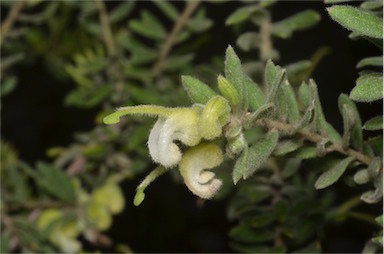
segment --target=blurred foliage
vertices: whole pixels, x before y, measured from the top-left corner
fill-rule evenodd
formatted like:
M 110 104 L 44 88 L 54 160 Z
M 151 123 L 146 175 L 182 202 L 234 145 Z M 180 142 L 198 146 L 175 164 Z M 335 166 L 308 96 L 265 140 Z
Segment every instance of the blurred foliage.
M 232 48 L 204 62 L 196 61 L 197 53 L 213 38 L 208 35 L 215 22 L 209 16 L 205 5 L 225 5 L 227 1 L 149 1 L 144 5 L 135 1 L 30 1 L 1 1 L 1 8 L 7 12 L 2 21 L 0 43 L 2 51 L 0 96 L 4 98 L 18 88 L 18 69 L 42 60 L 47 71 L 58 80 L 77 84 L 65 97 L 62 105 L 98 111 L 94 128 L 88 132 L 76 133 L 71 144 L 65 147 L 51 147 L 46 153 L 52 160 L 29 165 L 19 158 L 18 149 L 2 138 L 1 149 L 1 253 L 82 253 L 102 251 L 128 253 L 132 251 L 128 245 L 122 244 L 107 236 L 116 215 L 122 212 L 130 200 L 125 198 L 120 186 L 153 166 L 145 144 L 152 122 L 135 117 L 126 118 L 115 125 L 105 126 L 101 120 L 117 107 L 144 104 L 156 104 L 166 106 L 186 106 L 189 97 L 194 103 L 205 104 L 217 93 L 214 84 L 232 108 L 230 124 L 218 143 L 225 151 L 226 159 L 222 165 L 223 188 L 215 198 L 226 200 L 228 220 L 234 225 L 228 233 L 230 249 L 237 252 L 288 253 L 307 253 L 322 252 L 326 226 L 353 218 L 374 225 L 375 231 L 361 252 L 374 253 L 382 251 L 382 215 L 356 210 L 363 202 L 375 206 L 380 205 L 383 190 L 382 145 L 382 116 L 377 116 L 363 123 L 356 102 L 371 102 L 382 99 L 382 69 L 382 56 L 368 56 L 356 64 L 362 70 L 350 95 L 341 94 L 338 103 L 343 122 L 343 133 L 339 134 L 327 121 L 324 115 L 315 81 L 309 78 L 319 62 L 328 51 L 322 47 L 307 59 L 300 59 L 285 66 L 279 67 L 279 49 L 274 47 L 275 39 L 288 40 L 301 30 L 310 29 L 320 21 L 321 15 L 313 10 L 305 10 L 280 20 L 272 19 L 276 1 L 245 1 L 226 18 L 227 32 L 236 35 L 235 43 L 249 58 L 242 62 Z M 350 39 L 365 39 L 382 49 L 382 1 L 364 1 L 358 6 L 338 3 L 346 1 L 324 0 L 330 17 L 351 32 Z M 340 200 L 333 186 L 346 184 L 359 192 L 358 196 L 352 195 L 346 200 Z M 174 179 L 180 181 L 177 171 Z

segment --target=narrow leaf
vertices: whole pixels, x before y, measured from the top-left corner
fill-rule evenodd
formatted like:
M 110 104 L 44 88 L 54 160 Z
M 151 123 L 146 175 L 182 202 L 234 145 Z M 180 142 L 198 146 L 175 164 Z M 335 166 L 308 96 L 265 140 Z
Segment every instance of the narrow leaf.
M 356 106 L 354 102 L 345 94 L 340 94 L 338 101 L 339 110 L 343 116 L 344 126 L 344 134 L 351 136 L 352 143 L 354 147 L 361 151 L 362 148 L 363 140 L 362 125 L 360 116 Z M 347 135 L 342 138 L 346 141 Z M 343 144 L 346 145 L 348 142 Z
M 360 68 L 368 66 L 383 66 L 383 58 L 382 56 L 379 56 L 375 57 L 370 57 L 364 58 L 358 62 L 359 63 L 355 66 L 358 68 Z
M 249 109 L 253 112 L 257 110 L 263 105 L 265 104 L 265 96 L 260 86 L 254 82 L 251 78 L 247 77 L 245 77 L 244 81 L 245 91 L 246 91 L 245 95 L 247 99 L 245 100 L 249 103 L 248 104 Z
M 243 178 L 245 179 L 249 177 L 266 162 L 270 155 L 271 155 L 277 144 L 278 138 L 279 136 L 277 131 L 270 131 L 266 136 L 250 147 L 248 159 L 247 164 L 249 165 L 244 173 Z
M 75 193 L 71 182 L 71 178 L 62 171 L 47 164 L 43 163 L 38 163 L 37 168 L 39 173 L 38 184 L 43 188 L 49 193 L 54 196 L 68 203 L 74 203 L 76 199 Z
M 276 105 L 279 116 L 281 120 L 286 121 L 287 121 L 292 124 L 296 124 L 299 122 L 300 118 L 300 114 L 295 93 L 292 87 L 287 80 L 280 85 L 280 88 L 277 93 L 276 100 Z
M 257 5 L 252 5 L 250 6 L 242 7 L 237 9 L 226 19 L 225 23 L 227 26 L 239 23 L 244 21 L 250 17 L 252 13 L 259 9 L 260 7 Z
M 318 189 L 323 189 L 333 184 L 340 178 L 347 168 L 350 163 L 355 159 L 351 157 L 348 157 L 341 161 L 332 168 L 323 173 L 317 180 L 315 184 L 315 188 Z
M 207 103 L 209 99 L 218 94 L 215 92 L 206 84 L 197 79 L 190 76 L 182 76 L 182 84 L 192 102 L 198 103 L 205 104 Z
M 174 21 L 176 21 L 179 15 L 179 13 L 177 9 L 169 2 L 165 1 L 161 1 L 153 0 L 152 2 L 170 19 Z
M 273 155 L 277 156 L 281 156 L 294 151 L 301 147 L 302 146 L 302 142 L 300 140 L 288 139 L 290 140 L 285 140 L 278 143 L 274 151 L 273 150 Z
M 382 18 L 380 18 L 369 12 L 361 10 L 357 8 L 349 6 L 345 6 L 339 5 L 341 6 L 335 6 L 327 8 L 328 12 L 333 19 L 349 30 L 360 33 L 365 36 L 383 39 L 383 22 Z
M 243 176 L 246 170 L 248 157 L 249 153 L 248 144 L 246 144 L 241 154 L 237 160 L 234 166 L 234 168 L 232 172 L 232 179 L 235 185 Z
M 225 68 L 225 76 L 228 80 L 236 89 L 240 97 L 240 101 L 243 101 L 245 96 L 244 95 L 245 91 L 243 81 L 244 83 L 244 75 L 245 75 L 242 70 L 241 62 L 239 58 L 231 46 L 228 46 L 227 51 L 226 49 Z
M 366 74 L 359 77 L 356 81 L 356 85 L 352 90 L 350 94 L 350 98 L 355 101 L 362 102 L 372 102 L 383 98 L 383 78 L 381 73 L 369 73 L 371 74 Z
M 326 121 L 322 108 L 319 97 L 316 83 L 311 79 L 309 82 L 309 86 L 311 89 L 312 95 L 314 100 L 315 110 L 315 119 L 316 127 L 320 133 L 328 137 L 333 142 L 338 144 L 342 144 L 342 139 L 338 132 Z
M 364 124 L 363 129 L 367 130 L 372 131 L 383 129 L 383 116 L 381 115 L 379 116 L 377 116 L 370 119 Z
M 267 90 L 268 93 L 267 102 L 273 102 L 278 91 L 279 87 L 283 80 L 285 75 L 285 71 L 279 66 L 277 66 L 270 60 L 268 60 L 266 64 L 265 73 L 265 83 Z
M 240 35 L 237 40 L 236 43 L 243 51 L 248 51 L 252 49 L 256 48 L 260 45 L 261 41 L 261 37 L 260 34 L 253 32 L 247 32 Z
M 116 23 L 128 17 L 128 16 L 132 10 L 135 4 L 135 1 L 128 1 L 120 4 L 112 10 L 109 16 L 109 19 L 111 23 Z
M 273 24 L 272 33 L 277 36 L 284 39 L 291 37 L 292 33 L 297 30 L 303 30 L 311 27 L 315 25 L 321 18 L 321 17 L 316 11 L 312 10 L 305 10 L 283 20 Z

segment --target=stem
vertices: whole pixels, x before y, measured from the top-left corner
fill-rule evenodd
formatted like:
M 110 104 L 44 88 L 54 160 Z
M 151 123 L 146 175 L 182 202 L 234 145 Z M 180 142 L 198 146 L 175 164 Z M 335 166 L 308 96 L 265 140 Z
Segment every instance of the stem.
M 263 118 L 256 121 L 256 125 L 270 129 L 274 129 L 288 133 L 296 133 L 304 138 L 309 141 L 315 143 L 319 143 L 327 138 L 318 134 L 310 132 L 311 131 L 301 130 L 297 131 L 295 126 L 277 121 Z M 326 150 L 327 153 L 335 151 L 348 156 L 355 158 L 355 160 L 362 162 L 364 164 L 369 165 L 372 160 L 372 158 L 363 154 L 360 152 L 350 148 L 345 148 L 340 144 L 332 143 Z
M 108 53 L 109 56 L 114 57 L 116 54 L 116 48 L 114 42 L 110 25 L 109 17 L 103 0 L 95 0 L 96 5 L 99 11 L 99 17 L 104 40 Z
M 124 88 L 124 78 L 116 61 L 117 51 L 116 47 L 112 33 L 112 30 L 110 26 L 110 22 L 108 14 L 103 0 L 95 0 L 96 5 L 99 11 L 99 18 L 104 42 L 107 49 L 108 55 L 111 60 L 111 64 L 108 67 L 108 71 L 116 80 L 116 86 L 115 86 L 117 94 L 121 94 Z
M 189 2 L 188 2 L 183 12 L 179 17 L 166 40 L 161 48 L 158 60 L 154 65 L 154 69 L 156 73 L 160 73 L 162 71 L 165 59 L 166 59 L 174 44 L 177 39 L 179 33 L 189 20 L 189 19 L 198 6 L 200 4 L 201 0 L 197 0 Z
M 260 33 L 261 37 L 260 50 L 260 57 L 264 62 L 271 58 L 272 45 L 271 36 L 271 26 L 270 17 L 267 17 L 260 25 Z
M 8 15 L 4 21 L 1 26 L 0 43 L 1 46 L 3 42 L 8 34 L 9 31 L 13 25 L 17 17 L 24 6 L 26 2 L 24 1 L 17 1 L 12 7 Z

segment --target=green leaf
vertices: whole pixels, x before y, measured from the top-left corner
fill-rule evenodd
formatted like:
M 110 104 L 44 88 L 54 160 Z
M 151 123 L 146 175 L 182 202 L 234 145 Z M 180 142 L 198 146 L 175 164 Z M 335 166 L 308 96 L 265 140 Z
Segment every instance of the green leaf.
M 312 66 L 311 61 L 307 60 L 303 60 L 288 65 L 286 66 L 285 67 L 287 73 L 287 77 L 290 83 L 294 85 L 298 85 L 307 79 L 308 76 L 312 69 Z
M 291 154 L 290 155 L 295 158 L 302 159 L 309 159 L 318 157 L 318 152 L 316 148 L 311 146 L 303 146 L 295 151 Z
M 141 14 L 142 21 L 134 20 L 130 21 L 129 23 L 129 27 L 134 31 L 139 34 L 148 38 L 156 40 L 164 40 L 167 34 L 160 21 L 148 11 L 143 11 Z
M 200 19 L 194 18 L 196 19 L 191 19 L 188 23 L 188 27 L 195 32 L 196 32 L 200 33 L 205 31 L 209 29 L 213 25 L 213 21 L 208 19 Z
M 236 43 L 243 51 L 248 51 L 252 49 L 256 48 L 260 45 L 261 41 L 261 37 L 260 34 L 253 32 L 247 32 L 240 35 L 237 40 Z
M 277 66 L 270 60 L 268 60 L 266 64 L 265 71 L 265 84 L 268 93 L 267 102 L 273 102 L 278 91 L 279 87 L 283 80 L 285 75 L 285 71 L 279 66 Z
M 371 13 L 354 7 L 348 6 L 343 6 L 335 6 L 327 8 L 328 13 L 334 20 L 349 30 L 360 33 L 365 36 L 383 39 L 383 22 L 382 18 L 380 18 Z
M 185 67 L 185 66 L 189 65 L 194 58 L 194 54 L 193 53 L 189 53 L 191 54 L 177 55 L 169 56 L 164 62 L 164 69 L 167 70 L 178 70 Z
M 18 80 L 18 78 L 14 76 L 10 76 L 12 77 L 7 77 L 2 80 L 0 88 L 0 97 L 3 97 L 7 95 L 12 92 L 15 88 Z
M 301 108 L 306 109 L 310 106 L 313 100 L 311 89 L 307 83 L 303 82 L 302 83 L 299 88 L 298 93 L 299 101 L 301 105 Z
M 299 159 L 289 159 L 285 162 L 281 175 L 284 179 L 290 178 L 290 177 L 295 175 L 295 174 L 299 169 L 301 165 L 302 161 Z
M 377 116 L 370 119 L 364 124 L 363 129 L 367 130 L 372 131 L 383 129 L 383 116 L 381 115 L 379 116 Z
M 316 189 L 323 189 L 333 184 L 340 178 L 347 168 L 350 163 L 355 159 L 351 157 L 348 157 L 338 163 L 332 168 L 328 170 L 322 174 L 320 176 L 316 181 L 315 186 Z
M 110 23 L 116 23 L 123 20 L 123 19 L 128 17 L 128 16 L 131 12 L 132 11 L 135 4 L 135 1 L 128 1 L 120 4 L 116 7 L 110 12 L 109 19 Z
M 368 169 L 363 169 L 356 172 L 353 177 L 354 182 L 358 184 L 365 184 L 369 182 L 371 178 L 370 174 Z
M 244 148 L 241 154 L 237 160 L 234 166 L 232 173 L 232 179 L 235 185 L 241 178 L 242 178 L 247 168 L 247 164 L 249 153 L 249 151 L 248 144 L 245 144 Z
M 205 104 L 207 103 L 209 99 L 218 94 L 215 92 L 206 84 L 197 79 L 190 76 L 182 76 L 182 84 L 192 102 L 197 103 Z
M 179 12 L 178 12 L 177 8 L 173 7 L 175 6 L 170 3 L 171 2 L 163 1 L 153 0 L 152 2 L 170 19 L 174 21 L 176 21 L 179 16 Z
M 245 75 L 242 70 L 241 62 L 239 58 L 231 46 L 228 46 L 226 51 L 225 62 L 225 76 L 228 80 L 236 89 L 242 101 L 244 100 L 245 96 L 244 97 L 245 92 L 244 83 L 244 77 Z
M 293 124 L 297 124 L 300 120 L 300 114 L 295 93 L 292 87 L 287 80 L 280 85 L 280 87 L 277 93 L 276 100 L 276 106 L 280 119 L 285 122 L 286 121 L 289 123 Z
M 227 26 L 239 23 L 244 21 L 248 19 L 252 14 L 254 12 L 260 8 L 258 5 L 249 5 L 251 6 L 247 6 L 236 9 L 226 20 L 225 23 Z
M 249 109 L 253 112 L 259 109 L 261 106 L 265 104 L 265 96 L 260 86 L 257 84 L 250 78 L 244 74 L 244 87 L 246 92 L 245 95 L 247 99 L 245 100 L 249 103 L 248 104 Z
M 246 170 L 244 173 L 243 178 L 246 179 L 252 175 L 258 169 L 265 163 L 272 153 L 276 146 L 278 141 L 278 136 L 279 138 L 278 132 L 273 130 L 268 133 L 267 133 L 265 137 L 260 140 L 258 140 L 256 144 L 252 145 L 249 149 L 249 155 L 247 161 L 247 165 Z
M 342 144 L 342 139 L 338 132 L 326 121 L 322 108 L 319 97 L 316 83 L 311 79 L 309 82 L 309 87 L 311 88 L 311 92 L 314 100 L 315 110 L 315 121 L 316 127 L 322 135 L 326 135 L 331 141 L 337 144 Z
M 294 151 L 301 147 L 302 146 L 302 142 L 300 140 L 288 139 L 289 140 L 280 141 L 277 145 L 274 151 L 273 150 L 273 155 L 277 156 L 281 156 Z
M 121 44 L 125 49 L 129 50 L 131 54 L 131 58 L 129 59 L 130 63 L 135 64 L 140 64 L 147 63 L 152 61 L 158 57 L 158 52 L 155 51 L 155 50 L 145 46 L 143 44 L 136 40 L 131 36 L 122 41 Z
M 283 20 L 273 24 L 272 27 L 272 33 L 277 36 L 284 39 L 291 37 L 292 33 L 297 30 L 304 30 L 313 26 L 321 19 L 321 17 L 316 11 L 312 10 L 305 10 Z
M 271 230 L 265 229 L 258 229 L 252 228 L 250 223 L 246 220 L 242 220 L 240 224 L 230 230 L 229 235 L 232 239 L 240 241 L 246 243 L 257 243 L 267 241 L 273 239 L 273 233 Z
M 348 147 L 349 139 L 351 137 L 352 144 L 356 149 L 361 150 L 362 148 L 363 140 L 362 125 L 360 116 L 356 106 L 354 102 L 345 94 L 340 94 L 338 102 L 339 110 L 343 116 L 344 128 L 344 133 L 343 140 L 345 147 Z
M 43 163 L 38 163 L 37 168 L 39 175 L 38 184 L 49 193 L 54 196 L 68 203 L 74 203 L 76 199 L 75 192 L 73 186 L 71 182 L 71 178 L 62 171 L 47 164 Z
M 381 0 L 372 0 L 370 1 L 365 1 L 362 3 L 361 3 L 360 7 L 367 10 L 371 10 L 380 9 L 380 12 L 383 6 L 383 1 Z
M 370 57 L 364 58 L 358 62 L 359 63 L 355 66 L 358 68 L 360 68 L 368 66 L 383 66 L 383 58 L 382 56 L 379 56 L 375 57 Z
M 350 98 L 355 101 L 362 102 L 372 102 L 383 98 L 383 78 L 381 73 L 369 73 L 371 74 L 366 74 L 359 77 L 356 81 L 356 85 L 352 90 L 350 94 Z
M 329 4 L 336 4 L 341 3 L 355 1 L 353 0 L 324 0 L 324 3 Z

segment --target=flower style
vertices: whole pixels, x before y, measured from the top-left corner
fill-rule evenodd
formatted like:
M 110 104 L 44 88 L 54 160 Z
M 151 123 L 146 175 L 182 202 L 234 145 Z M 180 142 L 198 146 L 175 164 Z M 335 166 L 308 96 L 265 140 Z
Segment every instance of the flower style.
M 154 161 L 161 166 L 152 172 L 138 187 L 134 203 L 137 205 L 141 203 L 144 198 L 144 190 L 153 180 L 167 169 L 178 165 L 181 173 L 188 188 L 196 195 L 202 198 L 209 199 L 218 191 L 221 186 L 221 181 L 214 178 L 215 174 L 204 169 L 210 169 L 222 163 L 223 157 L 220 147 L 212 142 L 222 135 L 223 126 L 227 124 L 230 118 L 230 107 L 227 100 L 222 97 L 217 95 L 208 100 L 207 105 L 196 104 L 188 108 L 167 108 L 159 106 L 148 105 L 144 105 L 120 108 L 115 112 L 104 118 L 104 123 L 109 124 L 114 124 L 119 122 L 121 116 L 135 114 L 159 118 L 151 130 L 148 141 L 148 146 L 150 155 Z M 184 145 L 189 147 L 184 155 L 175 141 L 179 141 Z M 202 139 L 212 141 L 209 143 L 205 142 L 201 143 Z

